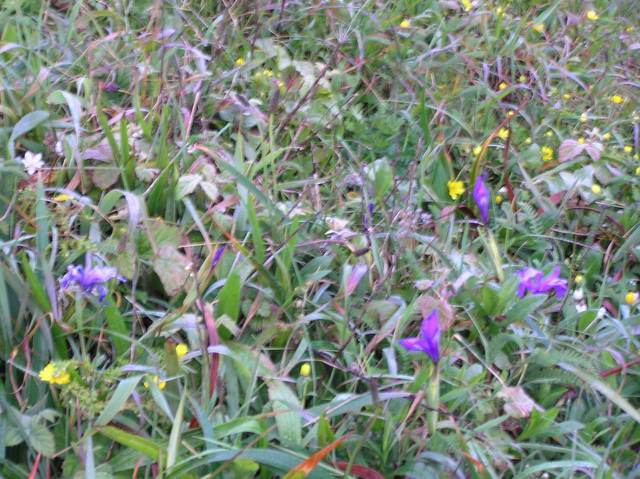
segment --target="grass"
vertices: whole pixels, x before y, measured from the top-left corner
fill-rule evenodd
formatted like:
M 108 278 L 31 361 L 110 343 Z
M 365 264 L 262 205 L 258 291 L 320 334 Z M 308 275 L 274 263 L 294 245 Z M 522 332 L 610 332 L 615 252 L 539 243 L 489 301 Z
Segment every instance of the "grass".
M 491 477 L 637 478 L 640 434 L 638 310 L 640 162 L 639 7 L 635 2 L 522 1 L 252 2 L 11 0 L 0 5 L 0 358 L 0 476 L 10 478 L 344 478 Z M 518 295 L 518 272 L 529 265 L 548 273 L 558 266 L 568 292 Z M 402 348 L 397 340 L 418 336 L 421 319 L 438 310 L 441 360 Z M 110 267 L 103 303 L 93 288 L 62 287 L 71 265 Z M 490 221 L 483 225 L 472 191 L 481 174 L 490 193 Z M 26 154 L 42 154 L 43 164 L 25 169 Z M 449 181 L 463 181 L 464 192 L 451 198 Z

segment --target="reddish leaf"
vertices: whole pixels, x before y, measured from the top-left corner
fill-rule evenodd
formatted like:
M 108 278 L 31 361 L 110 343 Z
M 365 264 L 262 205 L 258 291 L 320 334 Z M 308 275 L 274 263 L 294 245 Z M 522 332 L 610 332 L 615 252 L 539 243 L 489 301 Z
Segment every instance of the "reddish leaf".
M 384 477 L 378 472 L 368 467 L 360 465 L 353 464 L 351 468 L 350 474 L 364 479 L 384 479 Z M 337 462 L 332 463 L 336 468 L 341 470 L 345 472 L 349 463 L 342 461 Z
M 352 432 L 338 439 L 314 454 L 289 471 L 284 477 L 283 479 L 296 479 L 305 477 L 333 450 L 341 443 L 351 436 Z

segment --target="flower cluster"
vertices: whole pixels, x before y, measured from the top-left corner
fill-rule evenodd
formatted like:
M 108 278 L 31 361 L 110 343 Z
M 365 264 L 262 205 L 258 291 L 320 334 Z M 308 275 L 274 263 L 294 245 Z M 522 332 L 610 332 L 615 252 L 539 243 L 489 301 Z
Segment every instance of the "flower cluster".
M 567 290 L 567 280 L 559 277 L 561 269 L 558 265 L 550 274 L 545 277 L 543 272 L 535 268 L 529 267 L 523 269 L 517 272 L 520 279 L 517 293 L 518 297 L 523 297 L 528 290 L 532 294 L 545 294 L 554 289 L 557 296 L 562 298 Z
M 67 272 L 60 280 L 60 284 L 63 289 L 74 287 L 87 294 L 93 294 L 97 293 L 101 303 L 104 303 L 107 293 L 107 291 L 104 285 L 111 279 L 116 278 L 122 282 L 127 280 L 123 277 L 118 275 L 115 267 L 91 267 L 85 268 L 81 266 L 73 265 L 68 265 Z

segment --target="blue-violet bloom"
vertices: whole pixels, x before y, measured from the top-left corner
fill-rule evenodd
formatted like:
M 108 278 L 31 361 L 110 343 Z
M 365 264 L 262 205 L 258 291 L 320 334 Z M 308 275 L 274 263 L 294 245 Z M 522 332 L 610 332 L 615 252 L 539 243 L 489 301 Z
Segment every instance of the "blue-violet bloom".
M 438 315 L 438 311 L 434 309 L 428 316 L 424 318 L 421 324 L 420 331 L 422 337 L 413 337 L 400 340 L 397 342 L 405 348 L 412 351 L 421 351 L 428 355 L 434 362 L 438 362 L 440 358 L 439 344 L 440 338 L 440 328 Z
M 90 267 L 86 268 L 76 265 L 69 265 L 66 274 L 60 279 L 60 284 L 63 289 L 69 288 L 71 286 L 75 286 L 83 292 L 94 295 L 97 291 L 100 303 L 104 303 L 107 293 L 107 291 L 104 285 L 111 279 L 116 278 L 122 282 L 127 279 L 117 274 L 116 267 L 105 266 L 99 267 Z
M 485 225 L 488 225 L 489 221 L 490 192 L 484 182 L 486 178 L 486 174 L 484 173 L 477 177 L 475 183 L 473 190 L 473 197 L 479 211 L 482 220 Z
M 517 297 L 523 297 L 527 290 L 533 294 L 545 294 L 553 289 L 558 297 L 563 297 L 567 290 L 567 280 L 559 277 L 561 269 L 559 265 L 550 273 L 545 278 L 543 272 L 535 268 L 529 267 L 523 269 L 517 272 L 520 278 L 520 282 L 518 286 Z

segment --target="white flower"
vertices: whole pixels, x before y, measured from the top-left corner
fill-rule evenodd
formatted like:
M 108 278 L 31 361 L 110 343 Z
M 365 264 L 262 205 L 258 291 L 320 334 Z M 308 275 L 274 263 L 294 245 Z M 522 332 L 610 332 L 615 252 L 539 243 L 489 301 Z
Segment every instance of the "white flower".
M 577 312 L 580 313 L 587 311 L 587 305 L 583 303 L 579 303 L 575 305 Z
M 578 301 L 582 300 L 584 296 L 583 289 L 581 288 L 574 290 L 573 296 L 574 300 Z
M 600 307 L 602 308 L 599 308 L 596 316 L 597 319 L 601 319 L 606 315 L 607 311 L 604 307 Z
M 42 160 L 42 154 L 38 153 L 38 154 L 32 153 L 34 152 L 27 151 L 24 158 L 20 157 L 16 159 L 21 162 L 26 171 L 31 177 L 36 171 L 44 166 L 44 162 Z

